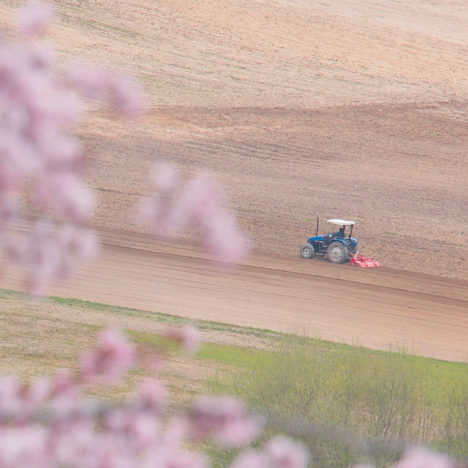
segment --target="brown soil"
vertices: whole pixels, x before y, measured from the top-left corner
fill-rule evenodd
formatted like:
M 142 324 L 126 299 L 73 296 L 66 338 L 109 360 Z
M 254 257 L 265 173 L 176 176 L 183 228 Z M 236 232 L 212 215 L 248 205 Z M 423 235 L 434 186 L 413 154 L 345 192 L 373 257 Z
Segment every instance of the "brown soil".
M 385 267 L 377 269 L 362 269 L 348 265 L 334 265 L 322 260 L 304 260 L 293 257 L 254 255 L 244 264 L 232 270 L 214 265 L 189 244 L 154 242 L 149 236 L 114 231 L 102 233 L 106 244 L 100 260 L 82 271 L 75 279 L 66 285 L 52 288 L 52 295 L 76 298 L 199 319 L 284 332 L 291 332 L 380 349 L 404 348 L 410 352 L 443 359 L 463 361 L 468 358 L 468 314 L 468 285 L 464 281 L 406 272 Z M 19 288 L 17 276 L 11 271 L 6 287 Z
M 50 34 L 64 59 L 80 56 L 107 65 L 115 65 L 134 73 L 146 88 L 153 106 L 148 119 L 140 124 L 116 123 L 102 115 L 91 118 L 79 132 L 96 161 L 88 182 L 96 189 L 101 203 L 95 222 L 109 244 L 101 261 L 61 293 L 112 303 L 273 329 L 304 329 L 310 334 L 377 347 L 404 344 L 423 354 L 459 360 L 467 357 L 467 214 L 468 80 L 466 40 L 468 4 L 462 0 L 388 2 L 375 0 L 322 2 L 270 0 L 191 0 L 122 2 L 66 0 L 58 4 L 59 21 Z M 146 175 L 154 159 L 176 161 L 187 173 L 195 169 L 213 169 L 228 192 L 230 202 L 246 232 L 253 240 L 258 256 L 232 274 L 186 258 L 187 243 L 178 247 L 150 242 L 139 234 L 129 210 L 150 188 Z M 374 256 L 388 268 L 367 271 L 296 259 L 298 247 L 314 231 L 314 216 L 354 218 L 358 223 L 355 231 L 364 252 Z M 5 24 L 17 0 L 0 3 L 0 28 Z
M 466 153 L 468 138 L 466 121 L 459 118 L 464 106 L 455 103 L 432 106 L 415 104 L 337 106 L 317 109 L 270 109 L 266 108 L 218 109 L 177 107 L 154 110 L 147 122 L 129 135 L 118 125 L 110 127 L 107 121 L 96 122 L 82 134 L 97 156 L 95 168 L 89 180 L 99 193 L 101 205 L 95 222 L 101 226 L 130 230 L 138 230 L 130 213 L 137 200 L 150 189 L 148 179 L 141 174 L 147 173 L 153 160 L 161 159 L 176 162 L 187 171 L 213 169 L 227 190 L 230 204 L 257 251 L 296 256 L 300 245 L 315 231 L 315 215 L 321 216 L 323 230 L 329 228 L 324 221 L 331 216 L 357 220 L 355 234 L 364 253 L 377 257 L 382 264 L 396 268 L 463 279 L 468 277 L 468 224 L 466 215 L 468 168 Z

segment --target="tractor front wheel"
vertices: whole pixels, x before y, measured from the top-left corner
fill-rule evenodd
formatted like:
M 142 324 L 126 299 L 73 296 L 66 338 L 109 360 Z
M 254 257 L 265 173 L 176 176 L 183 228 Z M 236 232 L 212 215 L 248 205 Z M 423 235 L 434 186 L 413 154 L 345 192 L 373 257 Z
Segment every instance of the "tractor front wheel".
M 327 249 L 327 255 L 330 262 L 338 264 L 341 264 L 349 260 L 349 257 L 347 249 L 341 242 L 335 241 L 330 244 Z
M 312 244 L 307 243 L 300 248 L 300 256 L 303 258 L 311 259 L 312 258 L 315 256 L 315 250 Z

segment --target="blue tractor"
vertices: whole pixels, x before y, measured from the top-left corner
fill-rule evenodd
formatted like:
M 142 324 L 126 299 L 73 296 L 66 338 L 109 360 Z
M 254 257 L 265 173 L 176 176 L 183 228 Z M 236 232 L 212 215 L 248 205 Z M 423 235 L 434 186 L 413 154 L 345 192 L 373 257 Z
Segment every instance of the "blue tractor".
M 317 217 L 316 235 L 308 239 L 306 243 L 300 249 L 300 257 L 309 259 L 318 256 L 327 256 L 328 260 L 333 263 L 340 264 L 344 263 L 357 254 L 357 250 L 358 240 L 352 237 L 352 232 L 355 222 L 339 219 L 330 219 L 326 221 L 335 226 L 338 231 L 323 235 L 318 235 L 319 221 Z

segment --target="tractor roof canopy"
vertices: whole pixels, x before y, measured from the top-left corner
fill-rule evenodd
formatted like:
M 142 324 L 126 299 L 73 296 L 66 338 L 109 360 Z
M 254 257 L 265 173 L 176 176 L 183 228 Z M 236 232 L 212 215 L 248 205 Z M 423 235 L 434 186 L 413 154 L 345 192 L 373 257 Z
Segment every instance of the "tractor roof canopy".
M 344 220 L 340 219 L 331 219 L 327 220 L 328 223 L 337 225 L 342 226 L 351 226 L 355 224 L 355 221 Z

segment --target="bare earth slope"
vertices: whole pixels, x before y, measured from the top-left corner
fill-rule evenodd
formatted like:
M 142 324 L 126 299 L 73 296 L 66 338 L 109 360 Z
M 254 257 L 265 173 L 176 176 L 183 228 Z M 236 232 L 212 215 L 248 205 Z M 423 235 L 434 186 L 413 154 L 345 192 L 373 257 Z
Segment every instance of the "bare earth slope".
M 134 135 L 125 134 L 123 128 L 96 121 L 83 134 L 100 158 L 89 181 L 98 190 L 102 204 L 95 222 L 102 226 L 135 230 L 134 220 L 129 214 L 138 197 L 148 192 L 148 180 L 142 177 L 156 157 L 175 162 L 188 171 L 212 169 L 227 189 L 229 202 L 258 251 L 297 256 L 298 248 L 315 231 L 315 216 L 348 218 L 357 220 L 355 232 L 364 253 L 377 257 L 386 266 L 465 279 L 468 275 L 468 232 L 467 201 L 468 161 L 466 151 L 468 144 L 467 121 L 457 119 L 456 111 L 465 111 L 461 105 L 438 105 L 436 113 L 430 105 L 412 104 L 378 105 L 373 104 L 311 109 L 270 109 L 264 108 L 220 109 L 175 107 L 155 110 L 146 125 L 137 129 Z
M 317 2 L 276 0 L 131 0 L 64 0 L 57 3 L 59 21 L 49 34 L 64 59 L 82 56 L 92 61 L 129 70 L 144 84 L 154 108 L 144 124 L 120 125 L 102 115 L 91 118 L 79 132 L 96 161 L 89 179 L 102 204 L 94 222 L 105 234 L 109 247 L 100 263 L 63 293 L 104 301 L 208 318 L 270 328 L 305 328 L 312 334 L 379 347 L 400 342 L 428 355 L 457 359 L 466 359 L 467 316 L 468 232 L 467 202 L 468 184 L 468 4 L 463 0 L 422 1 L 342 0 Z M 175 161 L 185 170 L 214 169 L 228 191 L 230 203 L 259 252 L 260 266 L 245 266 L 230 276 L 186 259 L 179 250 L 145 240 L 145 250 L 161 249 L 153 256 L 133 250 L 140 238 L 129 208 L 150 189 L 145 176 L 155 159 Z M 369 272 L 296 259 L 298 246 L 313 232 L 314 216 L 357 219 L 356 235 L 364 252 L 377 257 L 387 268 Z M 0 27 L 4 28 L 17 1 L 0 1 Z M 113 272 L 118 265 L 125 273 Z

